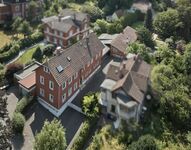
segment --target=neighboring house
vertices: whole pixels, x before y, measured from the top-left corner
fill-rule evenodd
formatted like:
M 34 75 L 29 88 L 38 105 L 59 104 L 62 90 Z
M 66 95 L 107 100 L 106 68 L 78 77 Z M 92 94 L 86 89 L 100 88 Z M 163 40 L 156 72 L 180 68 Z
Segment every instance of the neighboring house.
M 136 30 L 128 26 L 123 30 L 123 32 L 119 34 L 116 38 L 112 40 L 111 45 L 111 55 L 117 57 L 122 58 L 126 57 L 127 53 L 126 51 L 128 44 L 135 42 L 137 39 L 137 34 Z
M 36 79 L 35 70 L 41 65 L 37 62 L 35 62 L 27 66 L 22 70 L 15 73 L 14 75 L 15 83 L 18 83 L 19 87 L 19 90 L 22 95 L 25 95 L 30 94 L 35 95 Z
M 87 37 L 81 40 L 75 44 L 64 50 L 63 50 L 54 57 L 49 60 L 36 69 L 36 94 L 39 102 L 52 113 L 57 117 L 61 115 L 61 114 L 71 102 L 77 95 L 82 87 L 84 87 L 84 84 L 100 67 L 102 56 L 102 51 L 104 47 L 103 45 L 99 40 L 94 33 L 90 33 Z
M 103 56 L 106 56 L 106 58 L 108 54 L 109 55 L 111 44 L 112 40 L 116 38 L 118 35 L 119 34 L 113 34 L 113 35 L 105 33 L 101 34 L 98 38 L 104 45 L 105 47 L 103 51 Z
M 101 87 L 101 98 L 100 103 L 104 106 L 106 106 L 107 112 L 109 114 L 113 116 L 118 120 L 114 123 L 118 123 L 117 127 L 118 126 L 121 120 L 126 120 L 128 123 L 129 119 L 132 119 L 138 121 L 141 113 L 142 111 L 143 103 L 149 82 L 149 78 L 151 69 L 151 66 L 144 61 L 139 55 L 135 55 L 125 60 L 124 59 L 121 63 L 113 61 L 109 66 L 106 76 L 106 78 L 102 84 Z
M 126 11 L 121 9 L 120 9 L 116 11 L 111 15 L 110 16 L 106 16 L 106 20 L 110 22 L 115 21 L 119 19 L 123 16 L 124 16 L 124 15 Z
M 147 13 L 148 9 L 151 9 L 152 8 L 152 4 L 149 2 L 144 0 L 140 0 L 138 1 L 133 3 L 132 7 L 131 7 L 130 11 L 135 12 L 137 10 L 138 10 L 145 14 Z
M 75 43 L 89 34 L 89 19 L 88 15 L 84 13 L 78 12 L 69 9 L 65 9 L 61 11 L 61 13 L 57 16 L 53 16 L 41 19 L 44 25 L 44 30 L 45 40 L 50 43 L 55 44 L 64 48 L 68 47 L 73 44 Z
M 28 8 L 30 1 L 28 0 L 1 0 L 0 7 L 0 22 L 1 24 L 11 20 L 12 19 L 17 18 L 15 17 L 19 17 L 26 18 L 28 15 Z M 39 8 L 35 10 L 34 15 L 34 16 L 38 16 L 38 15 L 41 11 L 42 8 L 41 7 L 43 2 L 42 0 L 38 0 L 36 1 L 39 7 Z

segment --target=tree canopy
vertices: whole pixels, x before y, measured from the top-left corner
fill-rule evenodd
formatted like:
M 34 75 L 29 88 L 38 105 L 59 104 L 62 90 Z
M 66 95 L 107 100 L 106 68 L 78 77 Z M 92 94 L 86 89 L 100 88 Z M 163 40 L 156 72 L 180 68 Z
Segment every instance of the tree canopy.
M 54 120 L 50 122 L 46 121 L 45 122 L 43 127 L 40 133 L 39 133 L 35 136 L 34 149 L 35 150 L 52 150 L 54 149 L 59 150 L 63 150 L 65 149 L 67 145 L 66 146 L 65 130 L 59 120 L 54 119 Z

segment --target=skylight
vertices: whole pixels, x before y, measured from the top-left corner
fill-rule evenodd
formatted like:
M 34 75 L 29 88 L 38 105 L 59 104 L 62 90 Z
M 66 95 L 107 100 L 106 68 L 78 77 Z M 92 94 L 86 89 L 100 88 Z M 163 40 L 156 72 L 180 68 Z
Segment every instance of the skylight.
M 63 71 L 64 70 L 62 66 L 60 65 L 57 67 L 56 68 L 59 73 Z

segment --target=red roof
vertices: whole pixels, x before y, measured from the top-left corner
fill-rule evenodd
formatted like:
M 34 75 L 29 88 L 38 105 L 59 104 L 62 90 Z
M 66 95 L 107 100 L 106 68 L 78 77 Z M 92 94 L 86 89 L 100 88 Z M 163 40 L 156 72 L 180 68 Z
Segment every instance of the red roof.
M 19 83 L 19 84 L 28 89 L 33 88 L 31 87 L 35 86 L 36 82 L 36 75 L 34 71 L 33 73 L 29 75 L 23 79 L 17 82 Z

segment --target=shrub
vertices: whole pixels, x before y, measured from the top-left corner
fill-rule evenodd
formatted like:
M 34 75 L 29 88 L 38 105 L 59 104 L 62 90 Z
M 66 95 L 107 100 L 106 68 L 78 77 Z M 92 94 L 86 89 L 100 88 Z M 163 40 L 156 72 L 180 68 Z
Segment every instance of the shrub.
M 24 110 L 32 100 L 32 97 L 25 96 L 17 103 L 16 107 L 15 112 L 20 113 L 22 113 Z
M 43 57 L 43 54 L 40 47 L 39 46 L 35 49 L 37 50 L 33 53 L 32 58 L 38 61 L 41 61 Z
M 13 77 L 14 73 L 16 73 L 18 71 L 23 69 L 23 65 L 19 63 L 12 63 L 8 65 L 5 72 L 5 77 L 8 81 L 12 82 L 13 81 Z
M 12 120 L 12 124 L 13 130 L 17 133 L 22 133 L 24 128 L 25 122 L 25 117 L 20 113 L 14 113 L 13 116 Z
M 46 46 L 42 48 L 43 55 L 50 56 L 52 55 L 55 48 L 56 47 L 52 44 L 50 44 L 46 45 Z
M 90 129 L 90 122 L 88 121 L 86 121 L 84 122 L 79 134 L 75 140 L 71 148 L 71 150 L 79 150 L 83 149 L 83 147 L 88 137 Z

